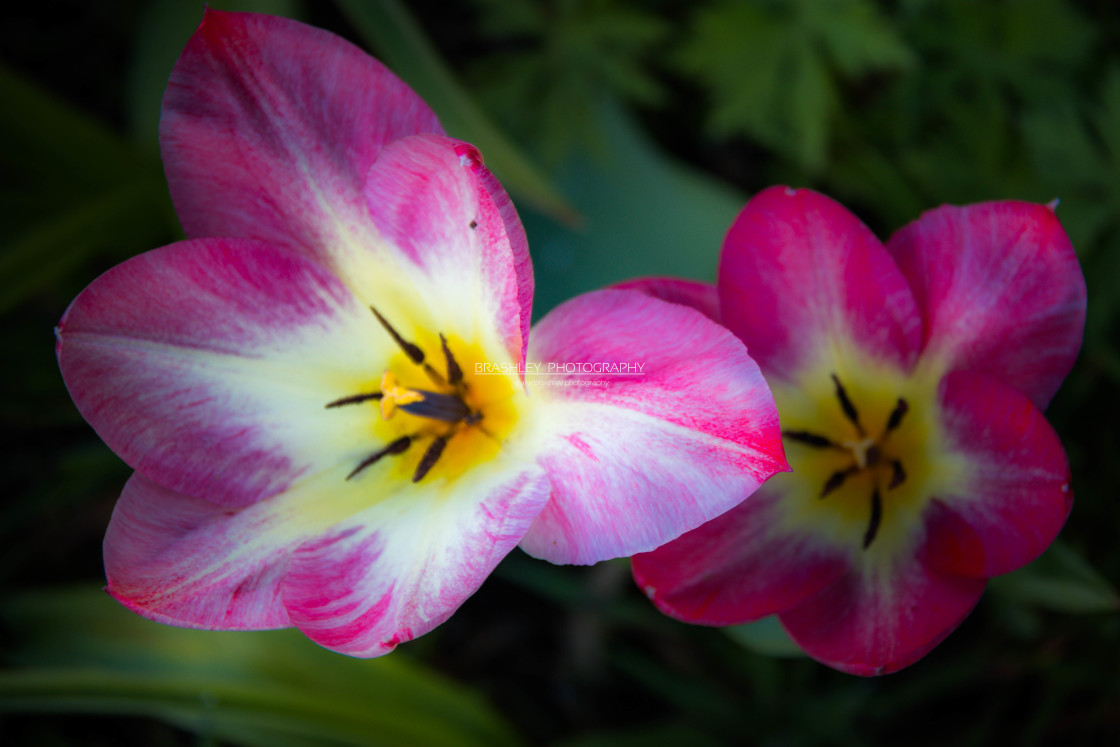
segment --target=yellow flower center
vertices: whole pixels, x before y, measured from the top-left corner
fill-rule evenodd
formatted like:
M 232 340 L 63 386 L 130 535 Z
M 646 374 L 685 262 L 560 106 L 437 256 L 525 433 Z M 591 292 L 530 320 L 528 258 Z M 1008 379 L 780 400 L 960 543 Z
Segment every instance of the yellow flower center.
M 779 477 L 784 496 L 784 521 L 826 537 L 834 545 L 888 553 L 912 547 L 912 539 L 921 526 L 921 514 L 934 495 L 959 483 L 965 466 L 945 448 L 937 399 L 940 372 L 929 369 L 908 374 L 894 367 L 863 362 L 841 366 L 834 360 L 831 366 L 815 366 L 798 382 L 772 385 L 783 427 L 783 436 L 793 473 Z
M 367 391 L 327 403 L 328 408 L 376 402 L 380 416 L 370 424 L 384 446 L 357 463 L 346 479 L 355 479 L 368 468 L 392 456 L 395 463 L 393 476 L 414 481 L 457 477 L 471 467 L 497 456 L 502 441 L 517 422 L 518 410 L 515 403 L 517 388 L 513 377 L 488 365 L 481 346 L 441 334 L 421 333 L 415 341 L 406 341 L 376 309 L 371 310 L 402 352 L 394 356 L 378 382 Z

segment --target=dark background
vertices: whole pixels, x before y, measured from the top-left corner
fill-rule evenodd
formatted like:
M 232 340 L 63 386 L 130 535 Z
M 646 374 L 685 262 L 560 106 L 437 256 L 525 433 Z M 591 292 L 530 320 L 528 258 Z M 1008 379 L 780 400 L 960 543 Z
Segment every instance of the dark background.
M 574 746 L 676 744 L 845 745 L 1106 744 L 1120 734 L 1120 619 L 1112 579 L 1119 578 L 1120 332 L 1120 8 L 1104 0 L 965 1 L 890 0 L 479 0 L 452 2 L 213 2 L 213 6 L 285 14 L 337 32 L 379 55 L 430 102 L 452 134 L 477 143 L 522 210 L 537 271 L 536 315 L 577 293 L 634 275 L 673 274 L 713 280 L 720 239 L 747 195 L 775 182 L 815 187 L 843 201 L 883 237 L 934 205 L 997 199 L 1053 200 L 1081 258 L 1089 286 L 1089 315 L 1082 357 L 1048 412 L 1070 455 L 1077 503 L 1058 543 L 1033 565 L 994 582 L 973 615 L 930 656 L 898 674 L 869 681 L 838 674 L 800 656 L 772 621 L 730 630 L 689 627 L 660 616 L 633 586 L 626 560 L 585 568 L 553 567 L 515 552 L 448 623 L 382 660 L 356 661 L 325 651 L 293 633 L 201 633 L 165 628 L 127 613 L 101 593 L 100 537 L 128 472 L 73 409 L 57 371 L 51 329 L 68 303 L 96 275 L 129 256 L 182 237 L 164 184 L 156 142 L 159 101 L 171 65 L 201 17 L 203 4 L 186 0 L 50 1 L 6 9 L 0 32 L 0 372 L 0 474 L 5 478 L 0 520 L 1 740 L 7 744 L 494 744 L 519 741 Z

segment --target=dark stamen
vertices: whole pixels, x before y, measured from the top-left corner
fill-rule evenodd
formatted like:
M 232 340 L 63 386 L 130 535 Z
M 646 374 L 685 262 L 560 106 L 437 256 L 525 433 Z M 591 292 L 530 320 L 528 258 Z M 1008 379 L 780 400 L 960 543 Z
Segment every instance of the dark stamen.
M 473 230 L 477 228 L 477 221 L 473 220 L 469 223 L 469 228 Z
M 858 466 L 854 466 L 834 472 L 826 481 L 819 498 L 823 498 L 841 486 L 849 476 L 856 474 L 860 471 Z
M 448 441 L 451 434 L 449 433 L 436 437 L 425 452 L 418 465 L 412 478 L 412 483 L 417 483 L 423 479 L 439 459 Z
M 876 536 L 881 522 L 882 514 L 882 502 L 879 490 L 876 488 L 873 492 L 871 498 L 871 514 L 868 528 L 863 540 L 863 548 L 867 549 Z
M 894 409 L 890 415 L 888 421 L 886 428 L 886 432 L 888 433 L 898 428 L 903 418 L 908 411 L 908 404 L 906 400 L 900 397 Z
M 421 400 L 397 405 L 399 409 L 416 416 L 452 423 L 459 423 L 468 417 L 472 413 L 462 400 L 456 396 L 421 390 L 411 390 L 423 396 Z
M 858 413 L 854 405 L 848 396 L 846 391 L 835 373 L 830 374 L 836 388 L 836 394 L 840 402 L 845 417 L 855 426 L 857 431 L 861 436 L 866 435 L 860 423 Z
M 349 480 L 366 468 L 372 465 L 385 456 L 403 453 L 410 445 L 412 438 L 411 436 L 402 436 L 389 444 L 378 452 L 376 452 L 365 459 L 347 476 L 346 480 Z
M 899 486 L 905 481 L 907 476 L 901 462 L 897 459 L 891 461 L 892 471 L 893 471 L 891 480 L 888 486 L 888 490 L 893 489 Z
M 377 310 L 374 306 L 369 307 L 383 327 L 390 335 L 398 345 L 413 362 L 417 364 L 423 363 L 425 356 L 423 351 L 416 345 L 403 339 L 399 333 L 390 324 Z
M 327 408 L 332 408 L 346 405 L 355 404 L 371 400 L 379 400 L 384 395 L 380 392 L 366 393 L 347 396 L 331 402 L 324 406 Z
M 880 460 L 882 457 L 882 453 L 880 449 L 877 445 L 871 445 L 865 453 L 865 460 L 867 468 L 878 466 Z
M 781 431 L 782 436 L 791 440 L 810 446 L 818 448 L 842 448 L 836 444 L 826 437 L 822 436 L 806 431 Z
M 442 333 L 439 334 L 440 339 L 447 366 L 447 379 L 449 384 L 456 385 L 462 381 L 463 377 L 463 372 L 449 349 L 446 339 Z

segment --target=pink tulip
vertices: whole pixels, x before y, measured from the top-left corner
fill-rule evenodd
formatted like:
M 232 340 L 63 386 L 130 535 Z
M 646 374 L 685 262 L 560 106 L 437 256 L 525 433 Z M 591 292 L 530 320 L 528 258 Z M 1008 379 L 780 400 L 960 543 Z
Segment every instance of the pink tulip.
M 533 281 L 525 234 L 510 200 L 473 147 L 444 135 L 433 113 L 407 86 L 356 47 L 324 31 L 277 17 L 208 11 L 172 72 L 163 107 L 160 145 L 175 205 L 189 240 L 141 254 L 100 276 L 73 302 L 57 328 L 62 375 L 80 411 L 111 448 L 136 471 L 116 507 L 103 545 L 109 593 L 145 618 L 207 630 L 296 627 L 322 646 L 361 657 L 383 654 L 447 619 L 514 546 L 556 563 L 588 563 L 654 548 L 727 510 L 785 464 L 773 398 L 741 341 L 699 313 L 631 291 L 606 290 L 581 296 L 552 311 L 529 335 Z M 601 386 L 557 386 L 583 380 L 536 374 L 574 361 L 640 368 L 642 372 L 605 376 Z
M 1010 201 L 937 208 L 896 233 L 884 247 L 861 222 L 836 202 L 815 192 L 777 187 L 760 192 L 741 212 L 724 242 L 717 287 L 666 280 L 631 282 L 627 287 L 698 309 L 734 331 L 760 365 L 776 398 L 793 473 L 777 476 L 739 507 L 653 552 L 634 557 L 634 576 L 661 610 L 681 620 L 714 625 L 739 624 L 776 614 L 793 639 L 813 658 L 845 672 L 868 676 L 895 671 L 924 656 L 962 622 L 979 599 L 988 579 L 1033 561 L 1055 538 L 1072 507 L 1069 467 L 1061 443 L 1041 413 L 1069 371 L 1080 348 L 1086 305 L 1085 283 L 1075 254 L 1051 207 Z

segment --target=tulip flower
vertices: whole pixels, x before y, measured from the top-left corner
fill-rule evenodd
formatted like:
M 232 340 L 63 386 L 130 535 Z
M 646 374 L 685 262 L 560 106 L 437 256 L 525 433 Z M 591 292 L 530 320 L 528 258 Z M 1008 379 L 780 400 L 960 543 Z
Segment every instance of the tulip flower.
M 633 561 L 636 580 L 662 611 L 682 620 L 713 625 L 741 624 L 774 614 L 808 655 L 834 668 L 863 676 L 895 671 L 924 656 L 962 622 L 978 601 L 988 578 L 1016 569 L 1034 559 L 1055 539 L 1071 508 L 1070 472 L 1063 448 L 1042 413 L 1074 362 L 1081 343 L 1086 303 L 1085 283 L 1073 249 L 1050 206 L 1002 201 L 932 210 L 881 244 L 861 222 L 836 202 L 812 191 L 772 187 L 753 197 L 735 221 L 723 245 L 717 287 L 667 280 L 637 282 L 626 286 L 701 310 L 734 331 L 760 365 L 775 395 L 792 472 L 777 476 L 734 510 Z
M 772 396 L 741 341 L 697 312 L 631 291 L 605 290 L 578 297 L 554 310 L 529 334 L 533 280 L 525 233 L 507 195 L 472 146 L 446 136 L 426 103 L 380 64 L 343 39 L 287 19 L 209 10 L 173 70 L 163 104 L 160 141 L 171 194 L 188 239 L 142 254 L 104 273 L 75 299 L 57 327 L 58 355 L 64 379 L 80 411 L 106 443 L 135 470 L 114 510 L 103 547 L 109 594 L 145 617 L 174 625 L 210 629 L 297 628 L 324 647 L 356 656 L 378 656 L 445 621 L 514 546 L 555 563 L 589 563 L 653 548 L 725 511 L 785 464 Z

